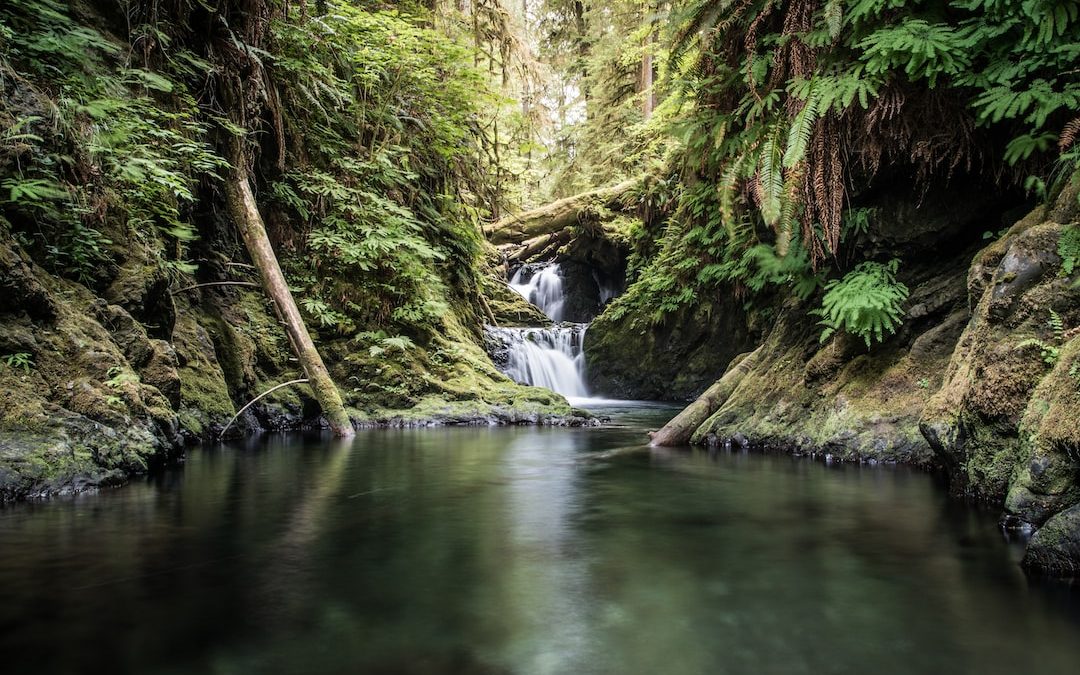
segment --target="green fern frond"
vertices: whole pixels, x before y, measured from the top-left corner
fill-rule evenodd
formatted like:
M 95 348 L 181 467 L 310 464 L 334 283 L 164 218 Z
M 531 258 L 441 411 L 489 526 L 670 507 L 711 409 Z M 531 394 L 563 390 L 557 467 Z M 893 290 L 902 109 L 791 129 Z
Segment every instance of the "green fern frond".
M 819 103 L 821 99 L 816 78 L 810 81 L 805 93 L 803 107 L 795 117 L 788 132 L 787 143 L 783 159 L 783 167 L 791 168 L 804 159 L 813 131 L 814 126 L 819 116 Z
M 823 10 L 823 16 L 830 39 L 834 40 L 839 37 L 843 21 L 843 0 L 827 0 Z
M 759 151 L 758 172 L 758 178 L 760 186 L 760 207 L 762 216 L 766 224 L 773 228 L 778 222 L 781 215 L 783 192 L 782 150 L 779 137 L 781 132 L 778 124 L 767 136 Z
M 897 281 L 895 275 L 900 262 L 895 259 L 888 263 L 866 262 L 860 264 L 841 279 L 828 282 L 821 307 L 812 313 L 824 318 L 818 323 L 825 328 L 820 338 L 823 343 L 836 332 L 841 331 L 863 338 L 868 348 L 875 342 L 883 342 L 886 336 L 893 334 L 901 323 L 903 314 L 902 305 L 907 299 L 909 291 L 905 285 Z
M 1060 273 L 1063 277 L 1072 276 L 1080 259 L 1080 225 L 1071 225 L 1064 228 L 1060 235 L 1057 248 L 1058 254 L 1062 261 Z

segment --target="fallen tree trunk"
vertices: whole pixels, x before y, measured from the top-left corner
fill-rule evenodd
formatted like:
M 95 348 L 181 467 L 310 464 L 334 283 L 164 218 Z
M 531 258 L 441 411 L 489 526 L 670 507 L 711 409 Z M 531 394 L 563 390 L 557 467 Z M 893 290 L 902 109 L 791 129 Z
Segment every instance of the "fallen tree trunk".
M 285 279 L 268 237 L 251 188 L 247 163 L 239 140 L 233 139 L 230 160 L 233 166 L 225 182 L 225 189 L 228 211 L 239 230 L 252 261 L 260 274 L 265 292 L 273 301 L 317 401 L 335 435 L 341 437 L 353 436 L 355 431 L 345 410 L 340 394 L 332 380 L 312 340 Z
M 512 263 L 521 263 L 536 259 L 550 259 L 559 248 L 573 240 L 573 236 L 568 229 L 548 234 L 539 236 L 521 243 L 520 245 L 508 245 L 503 247 L 507 260 Z
M 761 348 L 736 357 L 723 376 L 692 403 L 658 431 L 650 433 L 652 446 L 671 446 L 686 445 L 698 427 L 720 408 L 731 395 L 747 372 L 753 367 Z
M 568 227 L 586 222 L 590 211 L 597 208 L 615 211 L 626 211 L 627 207 L 624 203 L 624 197 L 642 181 L 639 177 L 611 186 L 589 191 L 553 202 L 542 207 L 504 218 L 485 228 L 485 233 L 490 241 L 497 246 L 532 243 L 534 245 L 544 237 L 560 232 Z

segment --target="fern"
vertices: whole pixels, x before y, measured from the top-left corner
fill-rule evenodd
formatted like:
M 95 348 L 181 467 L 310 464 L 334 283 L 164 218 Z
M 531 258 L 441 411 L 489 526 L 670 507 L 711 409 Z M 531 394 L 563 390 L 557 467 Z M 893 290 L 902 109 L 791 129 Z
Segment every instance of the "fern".
M 776 226 L 781 216 L 783 191 L 782 150 L 779 140 L 780 129 L 777 125 L 768 135 L 759 152 L 758 171 L 759 199 L 762 217 L 769 226 Z
M 950 25 L 942 23 L 930 23 L 924 19 L 912 18 L 895 25 L 880 29 L 863 39 L 858 45 L 863 51 L 869 73 L 883 73 L 901 68 L 912 79 L 925 78 L 930 87 L 935 87 L 940 75 L 955 75 L 970 66 L 971 56 L 966 47 L 963 34 Z
M 1063 318 L 1054 310 L 1050 308 L 1048 324 L 1054 344 L 1051 344 L 1037 338 L 1029 338 L 1018 343 L 1016 349 L 1021 350 L 1031 347 L 1038 347 L 1041 357 L 1045 364 L 1052 367 L 1056 365 L 1060 358 L 1062 345 L 1065 339 L 1065 330 Z
M 839 37 L 843 21 L 843 0 L 827 0 L 823 9 L 823 16 L 829 37 L 834 40 Z
M 1004 158 L 1010 165 L 1027 159 L 1037 152 L 1044 152 L 1054 146 L 1058 135 L 1050 133 L 1042 133 L 1040 134 L 1024 134 L 1013 139 L 1006 147 Z
M 1040 350 L 1040 355 L 1044 363 L 1049 366 L 1054 366 L 1060 358 L 1060 347 L 1049 344 L 1036 338 L 1030 338 L 1024 340 L 1017 344 L 1016 350 L 1023 350 L 1033 346 Z
M 783 159 L 783 166 L 790 169 L 805 158 L 814 125 L 819 115 L 819 104 L 821 99 L 816 79 L 812 79 L 807 86 L 803 93 L 805 94 L 802 109 L 796 114 L 788 133 L 787 143 Z
M 1080 259 L 1080 225 L 1073 224 L 1065 227 L 1062 231 L 1058 243 L 1057 248 L 1058 254 L 1061 259 L 1060 275 L 1064 277 L 1069 277 L 1073 274 Z
M 864 262 L 857 266 L 840 280 L 827 282 L 821 308 L 812 311 L 823 319 L 818 323 L 824 327 L 820 339 L 822 343 L 838 331 L 861 337 L 869 348 L 874 341 L 882 342 L 887 334 L 891 335 L 902 322 L 902 306 L 909 294 L 908 288 L 896 280 L 895 275 L 900 261 L 895 259 L 888 263 Z

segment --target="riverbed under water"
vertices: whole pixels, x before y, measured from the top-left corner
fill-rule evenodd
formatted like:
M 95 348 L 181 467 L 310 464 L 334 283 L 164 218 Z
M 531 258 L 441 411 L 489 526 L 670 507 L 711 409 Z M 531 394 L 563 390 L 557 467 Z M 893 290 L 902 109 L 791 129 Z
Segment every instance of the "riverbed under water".
M 463 428 L 367 431 L 346 444 L 321 437 L 265 436 L 245 444 L 190 451 L 185 467 L 118 489 L 70 499 L 0 508 L 0 671 L 7 673 L 756 673 L 1080 673 L 1080 589 L 1026 579 L 1016 563 L 1019 551 L 1002 540 L 993 515 L 950 500 L 934 476 L 898 467 L 838 466 L 784 456 L 720 451 L 647 449 L 643 430 L 659 426 L 675 412 L 670 407 L 612 407 L 613 426 L 599 429 Z

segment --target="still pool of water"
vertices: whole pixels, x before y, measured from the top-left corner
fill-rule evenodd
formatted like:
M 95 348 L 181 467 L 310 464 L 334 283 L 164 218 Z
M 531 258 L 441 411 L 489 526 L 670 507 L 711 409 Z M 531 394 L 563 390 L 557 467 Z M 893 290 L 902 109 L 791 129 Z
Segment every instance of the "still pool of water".
M 674 412 L 668 408 L 613 408 L 614 426 L 600 429 L 467 428 L 365 431 L 349 443 L 297 436 L 268 436 L 243 445 L 192 451 L 184 468 L 100 494 L 0 509 L 0 673 L 643 673 L 656 674 L 773 673 L 1080 673 L 1080 593 L 1074 587 L 1028 581 L 1016 565 L 1018 551 L 1001 540 L 993 515 L 950 501 L 932 476 L 898 467 L 834 466 L 784 456 L 646 448 L 642 429 L 658 426 Z

